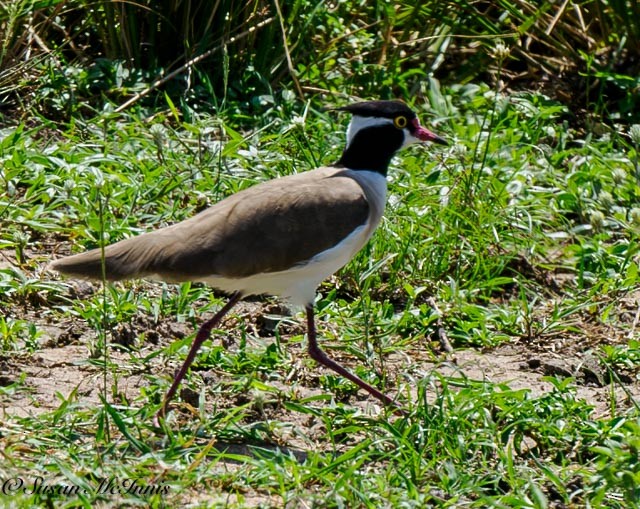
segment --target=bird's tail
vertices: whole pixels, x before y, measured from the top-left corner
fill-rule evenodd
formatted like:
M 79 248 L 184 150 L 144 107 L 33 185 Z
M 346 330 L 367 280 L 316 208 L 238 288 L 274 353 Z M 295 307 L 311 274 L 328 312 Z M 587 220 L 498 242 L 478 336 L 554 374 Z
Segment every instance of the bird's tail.
M 145 242 L 147 234 L 121 241 L 106 247 L 104 251 L 104 257 L 101 249 L 95 249 L 79 254 L 66 257 L 55 261 L 50 264 L 50 268 L 63 274 L 79 278 L 101 280 L 104 276 L 107 280 L 114 281 L 143 277 L 154 273 L 151 267 L 154 256 L 153 243 Z M 104 259 L 104 274 L 103 271 L 103 257 Z

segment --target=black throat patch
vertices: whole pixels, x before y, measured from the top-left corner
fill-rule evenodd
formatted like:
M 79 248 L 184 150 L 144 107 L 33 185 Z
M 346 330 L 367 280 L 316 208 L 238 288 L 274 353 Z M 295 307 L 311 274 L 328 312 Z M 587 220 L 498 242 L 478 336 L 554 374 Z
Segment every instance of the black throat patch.
M 353 170 L 366 170 L 375 171 L 386 176 L 390 161 L 394 154 L 401 148 L 404 141 L 404 132 L 389 123 L 388 125 L 374 126 L 364 128 L 358 131 L 345 150 L 337 164 Z

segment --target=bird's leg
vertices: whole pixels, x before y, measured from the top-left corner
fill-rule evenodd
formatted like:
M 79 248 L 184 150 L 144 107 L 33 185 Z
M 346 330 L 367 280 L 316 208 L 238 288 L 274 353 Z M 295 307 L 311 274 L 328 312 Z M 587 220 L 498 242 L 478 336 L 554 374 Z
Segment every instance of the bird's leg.
M 175 376 L 171 386 L 165 396 L 163 402 L 162 406 L 156 417 L 156 421 L 165 416 L 168 410 L 168 406 L 175 394 L 182 380 L 186 375 L 200 347 L 208 339 L 212 329 L 216 326 L 235 304 L 240 300 L 242 296 L 240 292 L 236 292 L 231 297 L 229 301 L 210 319 L 203 324 L 198 331 L 195 339 L 179 371 Z
M 323 365 L 333 370 L 362 388 L 381 401 L 387 406 L 393 407 L 395 413 L 403 416 L 407 414 L 394 400 L 349 371 L 344 367 L 329 357 L 319 346 L 317 340 L 314 315 L 314 310 L 312 305 L 306 305 L 308 336 L 308 352 L 311 358 Z

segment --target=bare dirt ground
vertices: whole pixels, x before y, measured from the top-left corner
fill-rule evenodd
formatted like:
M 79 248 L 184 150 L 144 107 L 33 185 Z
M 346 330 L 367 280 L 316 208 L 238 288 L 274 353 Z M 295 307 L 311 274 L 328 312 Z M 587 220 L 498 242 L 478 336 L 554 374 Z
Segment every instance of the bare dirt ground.
M 387 358 L 384 366 L 393 376 L 410 370 L 414 378 L 429 377 L 436 371 L 443 376 L 508 384 L 513 389 L 529 389 L 534 397 L 552 390 L 554 385 L 546 377 L 573 378 L 577 396 L 594 406 L 594 416 L 606 416 L 611 412 L 613 393 L 618 411 L 640 400 L 640 384 L 632 377 L 621 374 L 613 375 L 604 368 L 592 348 L 585 348 L 584 337 L 575 334 L 573 338 L 564 336 L 560 350 L 553 343 L 532 345 L 521 341 L 483 350 L 467 348 L 455 350 L 452 354 L 443 354 L 435 361 L 425 341 L 425 349 L 416 348 Z M 57 393 L 66 399 L 76 390 L 78 404 L 89 406 L 99 405 L 103 382 L 103 369 L 90 361 L 87 343 L 96 334 L 78 320 L 58 324 L 38 324 L 45 332 L 41 340 L 44 346 L 32 354 L 17 352 L 0 357 L 0 385 L 5 386 L 21 381 L 20 389 L 0 400 L 0 408 L 5 417 L 35 415 L 53 410 L 62 403 Z M 147 343 L 138 352 L 130 353 L 112 349 L 109 354 L 110 361 L 118 366 L 117 375 L 118 392 L 125 395 L 129 400 L 135 400 L 148 382 L 146 374 L 130 362 L 131 355 L 146 356 L 162 346 Z M 289 346 L 297 351 L 295 357 L 301 364 L 297 372 L 303 376 L 292 382 L 299 397 L 323 393 L 314 382 L 324 369 L 304 362 L 305 354 L 301 345 L 297 343 Z M 253 321 L 260 320 L 268 306 L 258 303 L 245 303 L 237 312 Z M 360 393 L 349 401 L 369 413 L 380 412 L 377 402 Z M 179 365 L 177 359 L 169 365 L 163 365 L 160 360 L 153 360 L 151 367 L 155 374 L 162 374 L 168 378 Z M 357 360 L 334 352 L 333 354 L 352 368 Z M 187 333 L 191 327 L 183 323 L 169 325 Z M 207 376 L 219 377 L 219 373 L 206 374 L 202 376 L 206 383 Z M 161 339 L 162 343 L 173 341 L 176 336 Z M 112 384 L 110 375 L 107 384 Z
M 615 311 L 615 327 L 598 324 L 589 314 L 572 316 L 572 332 L 540 335 L 532 339 L 523 338 L 488 349 L 462 348 L 450 353 L 434 353 L 431 349 L 435 342 L 428 339 L 385 359 L 385 368 L 391 380 L 407 383 L 404 374 L 410 373 L 413 380 L 432 377 L 435 372 L 446 377 L 507 384 L 513 389 L 528 389 L 534 397 L 554 389 L 548 377 L 573 378 L 577 396 L 594 407 L 594 416 L 607 416 L 614 407 L 617 411 L 640 402 L 640 383 L 637 376 L 606 369 L 598 356 L 598 344 L 623 344 L 634 333 L 640 314 L 640 291 L 620 298 Z M 0 386 L 6 387 L 16 383 L 17 389 L 0 398 L 0 411 L 5 419 L 35 415 L 55 409 L 76 390 L 76 403 L 89 407 L 100 405 L 100 395 L 104 390 L 104 369 L 90 359 L 88 346 L 98 335 L 80 318 L 70 318 L 55 324 L 38 305 L 28 305 L 3 310 L 6 314 L 33 322 L 43 334 L 39 338 L 40 348 L 33 353 L 17 351 L 0 354 Z M 110 347 L 108 360 L 117 367 L 107 375 L 107 386 L 112 387 L 115 375 L 118 394 L 133 402 L 149 382 L 148 373 L 165 376 L 168 380 L 179 365 L 179 359 L 162 361 L 163 356 L 157 356 L 144 367 L 132 361 L 132 356 L 145 356 L 192 332 L 191 325 L 166 319 L 156 327 L 142 319 L 135 323 L 111 332 L 111 340 L 120 336 L 136 338 L 141 332 L 150 340 L 133 353 Z M 318 381 L 324 369 L 308 361 L 303 343 L 288 342 L 288 338 L 303 333 L 303 321 L 300 315 L 298 325 L 288 323 L 280 327 L 281 341 L 294 351 L 294 364 L 288 376 L 270 384 L 285 391 L 292 389 L 298 398 L 323 394 Z M 242 319 L 263 340 L 275 326 L 271 316 L 280 309 L 269 301 L 241 302 L 221 328 L 230 332 L 227 337 L 215 336 L 214 341 L 229 342 L 229 348 L 234 348 L 234 329 Z M 376 401 L 361 392 L 349 399 L 349 403 L 374 416 L 381 410 Z M 332 343 L 326 342 L 330 354 L 352 369 L 357 360 L 329 347 Z M 12 252 L 3 249 L 0 253 L 0 268 L 17 266 Z M 298 417 L 287 414 L 279 404 L 273 410 L 275 417 L 300 423 Z M 222 372 L 202 373 L 202 380 L 221 378 L 229 375 Z M 88 283 L 80 283 L 89 287 L 74 291 L 91 293 L 97 290 Z M 215 401 L 218 407 L 233 406 L 236 401 Z M 152 289 L 155 283 L 143 283 Z M 543 305 L 538 314 L 545 313 Z M 208 395 L 210 405 L 214 396 Z M 183 399 L 190 399 L 183 391 Z M 47 277 L 46 270 L 40 277 Z

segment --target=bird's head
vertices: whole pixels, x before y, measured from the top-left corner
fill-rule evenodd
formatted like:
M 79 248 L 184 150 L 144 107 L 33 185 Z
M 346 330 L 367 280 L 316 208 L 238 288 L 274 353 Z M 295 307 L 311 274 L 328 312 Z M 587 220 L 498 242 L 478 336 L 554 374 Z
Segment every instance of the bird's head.
M 385 172 L 391 158 L 398 150 L 410 144 L 418 142 L 432 142 L 447 145 L 447 141 L 421 125 L 415 112 L 402 101 L 364 101 L 337 108 L 340 111 L 345 111 L 353 115 L 347 131 L 347 145 L 340 162 L 351 169 L 370 169 Z
M 360 131 L 379 127 L 392 128 L 403 133 L 404 139 L 399 149 L 415 142 L 432 142 L 447 145 L 447 141 L 424 127 L 420 123 L 415 112 L 402 101 L 391 100 L 389 101 L 364 101 L 338 108 L 337 110 L 351 113 L 352 117 L 347 134 L 347 144 L 348 146 Z

